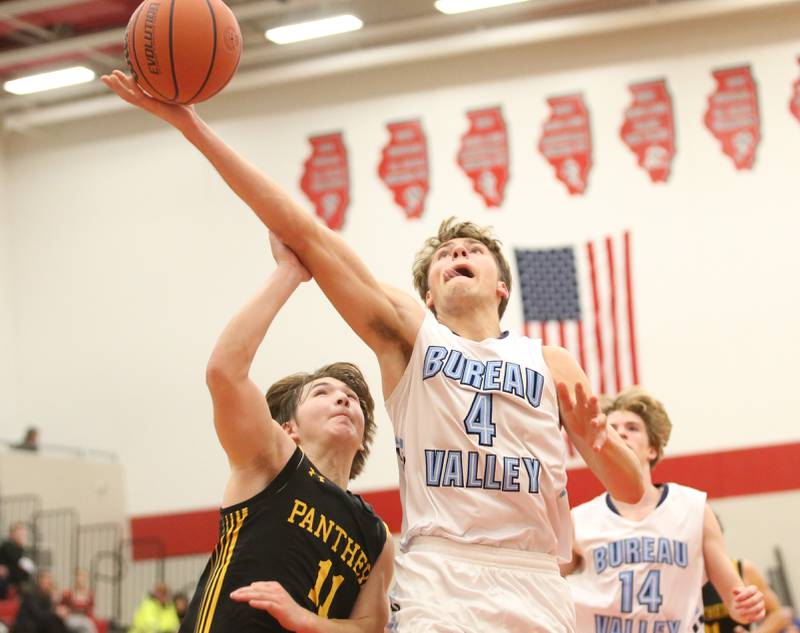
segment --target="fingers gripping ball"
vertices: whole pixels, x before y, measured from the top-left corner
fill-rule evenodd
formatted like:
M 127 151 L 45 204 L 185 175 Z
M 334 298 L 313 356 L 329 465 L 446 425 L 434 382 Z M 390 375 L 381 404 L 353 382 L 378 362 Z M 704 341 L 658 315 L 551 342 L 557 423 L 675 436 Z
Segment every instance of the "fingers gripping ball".
M 145 0 L 132 15 L 127 27 L 125 39 L 125 55 L 132 75 L 143 90 L 156 99 L 170 103 L 187 104 L 202 102 L 212 97 L 225 87 L 233 76 L 239 63 L 242 47 L 242 38 L 238 23 L 232 11 L 220 0 Z

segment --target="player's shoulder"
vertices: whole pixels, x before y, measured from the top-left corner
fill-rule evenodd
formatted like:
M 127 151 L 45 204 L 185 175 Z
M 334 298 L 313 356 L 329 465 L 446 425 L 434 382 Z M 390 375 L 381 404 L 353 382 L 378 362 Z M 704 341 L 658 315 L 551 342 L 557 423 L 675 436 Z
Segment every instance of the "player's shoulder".
M 604 513 L 608 511 L 607 494 L 608 493 L 605 492 L 585 502 L 574 507 L 571 512 L 574 518 L 579 520 L 582 517 L 599 513 Z
M 380 519 L 375 511 L 373 506 L 360 495 L 347 490 L 346 494 L 348 501 L 355 510 L 365 517 L 379 521 Z
M 372 527 L 377 535 L 379 541 L 385 541 L 390 534 L 388 526 L 377 513 L 372 505 L 359 495 L 350 491 L 346 491 L 348 501 L 356 513 L 362 523 Z
M 705 503 L 707 496 L 706 492 L 689 486 L 673 482 L 664 484 L 668 489 L 668 497 L 666 498 L 672 497 L 673 499 L 688 500 L 699 503 Z

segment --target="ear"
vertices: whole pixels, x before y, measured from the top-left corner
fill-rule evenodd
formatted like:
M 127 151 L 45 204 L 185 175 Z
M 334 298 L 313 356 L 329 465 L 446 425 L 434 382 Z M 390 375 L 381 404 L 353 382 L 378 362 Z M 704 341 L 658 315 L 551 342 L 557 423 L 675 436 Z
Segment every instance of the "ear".
M 300 445 L 300 439 L 296 423 L 295 423 L 293 419 L 286 422 L 281 425 L 284 430 L 295 443 L 295 444 Z
M 504 299 L 509 297 L 510 292 L 505 282 L 501 281 L 498 281 L 497 289 L 497 293 L 500 298 Z
M 648 453 L 648 462 L 651 462 L 658 457 L 658 451 L 655 447 L 651 446 L 649 446 Z
M 425 298 L 425 303 L 427 308 L 430 309 L 433 307 L 433 303 L 432 296 L 430 291 L 429 289 L 426 293 Z

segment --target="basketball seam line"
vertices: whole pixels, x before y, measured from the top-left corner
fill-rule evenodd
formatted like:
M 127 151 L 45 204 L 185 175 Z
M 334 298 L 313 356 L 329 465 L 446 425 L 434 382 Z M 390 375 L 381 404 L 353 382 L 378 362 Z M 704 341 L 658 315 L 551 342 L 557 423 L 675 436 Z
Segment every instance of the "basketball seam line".
M 155 88 L 155 86 L 149 81 L 142 68 L 142 66 L 139 60 L 136 45 L 136 28 L 138 24 L 138 14 L 136 20 L 134 20 L 133 35 L 131 39 L 133 47 L 133 59 L 136 65 L 139 67 L 140 75 L 151 89 L 158 95 L 164 99 L 168 99 L 168 97 Z M 144 7 L 144 2 L 137 11 L 141 13 Z
M 215 13 L 211 4 L 210 0 L 206 0 L 206 3 L 209 9 L 211 16 L 213 35 L 213 44 L 210 65 L 206 76 L 201 86 L 198 90 L 186 103 L 193 101 L 205 88 L 211 76 L 216 61 L 217 41 L 217 27 Z
M 178 101 L 179 89 L 176 72 L 175 65 L 173 41 L 173 33 L 174 11 L 177 0 L 173 0 L 170 7 L 169 30 L 169 47 L 171 71 L 175 93 L 172 101 Z

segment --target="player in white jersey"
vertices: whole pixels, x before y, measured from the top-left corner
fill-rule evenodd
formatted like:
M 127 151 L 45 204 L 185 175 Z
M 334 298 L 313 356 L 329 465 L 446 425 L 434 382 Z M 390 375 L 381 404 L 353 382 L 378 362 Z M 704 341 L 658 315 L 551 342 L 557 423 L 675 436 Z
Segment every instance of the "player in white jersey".
M 509 266 L 492 234 L 470 223 L 444 222 L 437 236 L 427 241 L 415 265 L 415 284 L 429 311 L 410 295 L 379 284 L 359 257 L 337 234 L 323 226 L 274 183 L 225 145 L 190 107 L 170 105 L 150 99 L 126 76 L 117 71 L 102 80 L 125 100 L 152 113 L 174 126 L 208 158 L 225 180 L 275 234 L 293 250 L 349 325 L 376 353 L 398 444 L 404 519 L 396 587 L 395 624 L 402 632 L 573 631 L 573 610 L 566 583 L 558 574 L 557 559 L 570 551 L 565 484 L 564 447 L 559 432 L 559 418 L 589 466 L 614 496 L 634 504 L 644 491 L 635 456 L 607 424 L 582 370 L 567 351 L 503 333 L 499 325 L 512 286 Z
M 612 494 L 603 494 L 572 510 L 575 533 L 573 561 L 561 569 L 567 574 L 575 602 L 578 633 L 702 633 L 702 588 L 706 576 L 714 585 L 734 618 L 741 623 L 751 623 L 764 617 L 764 597 L 756 586 L 746 587 L 730 562 L 720 528 L 703 492 L 673 483 L 657 486 L 652 483 L 651 470 L 661 458 L 671 430 L 671 423 L 662 404 L 641 388 L 629 388 L 604 407 L 609 423 L 638 456 L 646 488 L 645 494 L 637 504 L 624 503 Z

